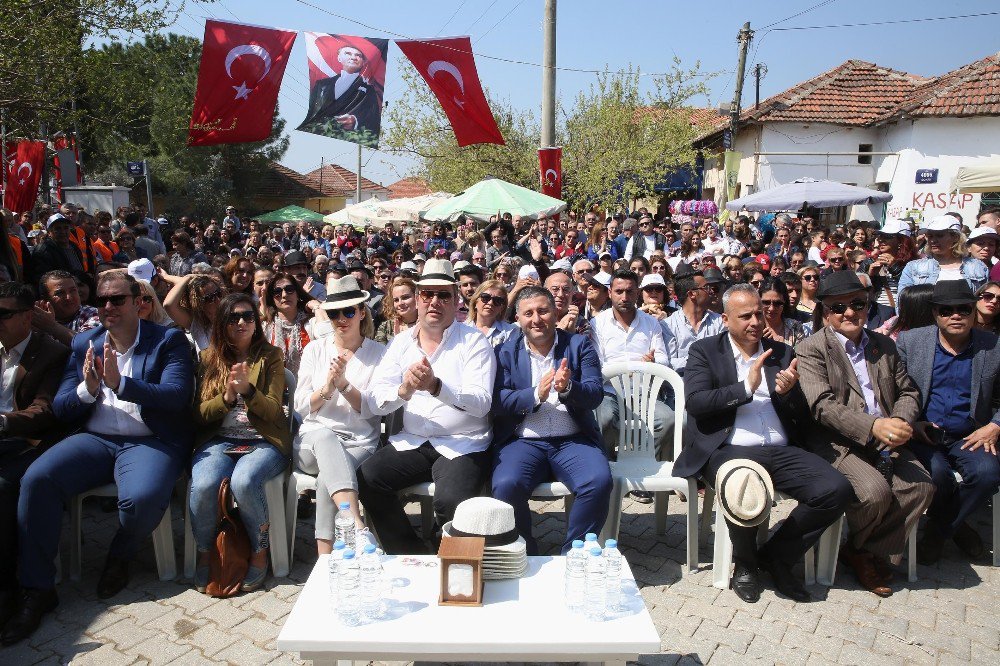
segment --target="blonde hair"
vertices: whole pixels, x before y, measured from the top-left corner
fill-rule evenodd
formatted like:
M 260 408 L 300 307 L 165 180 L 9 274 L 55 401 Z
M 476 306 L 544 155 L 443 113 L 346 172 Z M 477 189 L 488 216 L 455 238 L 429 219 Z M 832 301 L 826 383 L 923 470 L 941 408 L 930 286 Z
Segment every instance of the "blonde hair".
M 142 295 L 152 298 L 151 306 L 152 308 L 148 320 L 160 325 L 169 326 L 173 322 L 164 309 L 152 285 L 144 280 L 137 280 Z

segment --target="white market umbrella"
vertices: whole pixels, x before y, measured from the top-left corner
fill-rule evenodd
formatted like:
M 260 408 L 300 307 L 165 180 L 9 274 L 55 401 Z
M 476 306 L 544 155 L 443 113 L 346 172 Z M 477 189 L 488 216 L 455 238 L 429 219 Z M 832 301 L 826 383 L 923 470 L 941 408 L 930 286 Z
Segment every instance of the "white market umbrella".
M 823 208 L 889 202 L 893 197 L 889 193 L 862 187 L 843 184 L 833 181 L 808 178 L 801 178 L 795 181 L 730 201 L 725 205 L 728 210 L 771 211 L 797 210 L 808 207 Z
M 413 197 L 394 199 L 381 202 L 380 210 L 393 221 L 414 223 L 419 222 L 425 212 L 451 198 L 452 194 L 444 192 L 436 192 L 429 194 Z

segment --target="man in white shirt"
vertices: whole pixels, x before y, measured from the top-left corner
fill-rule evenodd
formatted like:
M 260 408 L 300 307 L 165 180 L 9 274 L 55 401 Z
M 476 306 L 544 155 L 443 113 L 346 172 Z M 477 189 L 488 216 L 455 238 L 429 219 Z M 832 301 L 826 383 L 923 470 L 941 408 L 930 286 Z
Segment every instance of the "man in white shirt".
M 635 257 L 645 257 L 648 261 L 656 250 L 666 250 L 666 237 L 653 229 L 653 219 L 645 214 L 638 222 L 639 233 L 632 236 L 625 248 L 623 257 L 630 262 Z
M 710 309 L 715 285 L 710 285 L 700 271 L 692 271 L 687 265 L 681 265 L 676 273 L 674 286 L 677 299 L 682 308 L 663 320 L 670 367 L 683 376 L 690 346 L 696 341 L 716 335 L 723 330 L 724 324 L 721 316 Z
M 760 298 L 753 286 L 739 283 L 724 294 L 724 317 L 728 331 L 692 344 L 685 377 L 688 443 L 673 466 L 673 475 L 681 477 L 701 476 L 713 483 L 722 464 L 746 458 L 761 466 L 772 478 L 774 488 L 795 498 L 798 504 L 787 519 L 762 547 L 757 547 L 757 527 L 727 523 L 732 540 L 735 566 L 731 587 L 739 597 L 750 604 L 760 599 L 761 588 L 757 571 L 759 564 L 769 571 L 778 592 L 797 601 L 807 601 L 810 595 L 792 575 L 791 570 L 829 525 L 839 518 L 853 498 L 853 490 L 847 479 L 822 458 L 799 447 L 810 423 L 808 406 L 798 381 L 797 362 L 790 346 L 762 339 L 764 323 Z
M 479 493 L 489 467 L 488 449 L 493 437 L 489 418 L 497 363 L 491 344 L 475 327 L 455 321 L 458 293 L 452 265 L 448 260 L 430 259 L 417 283 L 417 325 L 394 338 L 374 374 L 366 399 L 373 414 L 386 415 L 402 408 L 402 430 L 390 436 L 389 445 L 380 449 L 358 468 L 359 497 L 385 551 L 394 554 L 429 553 L 428 548 L 412 529 L 397 492 L 414 484 L 433 481 L 437 536 L 442 525 L 451 520 L 457 504 Z
M 498 365 L 495 397 L 492 489 L 494 497 L 514 506 L 516 528 L 525 541 L 528 555 L 538 555 L 538 548 L 531 531 L 531 513 L 528 502 L 535 487 L 553 477 L 567 486 L 576 497 L 567 517 L 567 532 L 562 549 L 564 555 L 576 539 L 581 539 L 589 532 L 599 533 L 607 516 L 612 483 L 610 469 L 594 414 L 603 396 L 600 363 L 589 338 L 557 329 L 556 307 L 552 294 L 539 286 L 529 286 L 520 291 L 514 305 L 519 329 L 497 351 Z

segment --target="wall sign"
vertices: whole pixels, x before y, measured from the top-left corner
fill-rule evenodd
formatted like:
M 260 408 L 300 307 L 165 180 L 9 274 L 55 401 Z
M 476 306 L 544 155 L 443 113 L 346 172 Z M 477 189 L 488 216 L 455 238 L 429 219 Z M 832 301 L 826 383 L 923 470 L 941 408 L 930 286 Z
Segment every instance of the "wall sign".
M 936 167 L 932 169 L 918 169 L 916 172 L 915 183 L 920 184 L 933 184 L 938 182 L 938 175 L 939 171 Z

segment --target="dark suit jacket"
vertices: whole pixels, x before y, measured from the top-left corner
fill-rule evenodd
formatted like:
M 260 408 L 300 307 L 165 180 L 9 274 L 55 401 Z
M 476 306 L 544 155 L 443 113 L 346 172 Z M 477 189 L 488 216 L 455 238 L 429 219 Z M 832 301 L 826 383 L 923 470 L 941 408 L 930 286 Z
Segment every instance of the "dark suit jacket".
M 873 330 L 880 328 L 887 321 L 894 317 L 896 313 L 892 307 L 873 301 L 870 305 L 866 324 L 866 328 Z
M 687 417 L 685 429 L 685 446 L 673 467 L 673 476 L 691 477 L 699 474 L 713 452 L 722 446 L 731 437 L 738 407 L 752 402 L 752 396 L 748 396 L 743 382 L 739 380 L 728 331 L 694 342 L 690 347 L 684 378 Z M 764 350 L 774 350 L 764 363 L 763 372 L 775 410 L 783 426 L 790 443 L 799 444 L 803 431 L 801 421 L 809 416 L 803 395 L 798 385 L 783 396 L 775 391 L 775 378 L 778 372 L 787 368 L 795 357 L 795 353 L 790 346 L 762 338 L 761 343 Z
M 132 359 L 134 379 L 128 378 L 119 394 L 121 399 L 140 405 L 141 418 L 154 435 L 163 441 L 176 447 L 179 453 L 186 456 L 193 446 L 194 424 L 191 416 L 192 394 L 195 384 L 191 348 L 183 331 L 143 321 L 140 326 L 140 338 Z M 72 343 L 72 352 L 66 364 L 58 393 L 52 405 L 57 418 L 82 425 L 96 403 L 84 404 L 77 395 L 77 387 L 83 380 L 82 366 L 90 342 L 93 341 L 95 354 L 102 356 L 106 330 L 102 325 L 75 336 Z
M 796 351 L 799 359 L 800 382 L 815 422 L 806 441 L 806 448 L 835 464 L 850 451 L 872 461 L 877 454 L 876 446 L 871 437 L 871 430 L 876 417 L 865 412 L 866 405 L 862 390 L 842 344 L 834 332 L 827 326 L 797 345 Z M 920 412 L 918 390 L 910 378 L 891 338 L 867 330 L 868 342 L 865 348 L 867 367 L 877 402 L 884 417 L 897 417 L 912 424 Z
M 971 341 L 973 354 L 971 385 L 971 416 L 979 427 L 993 420 L 1000 424 L 1000 415 L 994 403 L 1000 396 L 1000 346 L 997 335 L 984 330 L 973 328 Z M 920 413 L 926 409 L 931 387 L 935 352 L 939 333 L 937 325 L 932 325 L 902 332 L 896 343 L 907 373 L 920 391 Z
M 497 350 L 498 365 L 493 399 L 494 431 L 493 445 L 501 445 L 514 438 L 517 430 L 527 414 L 535 409 L 535 386 L 532 381 L 530 360 L 523 333 L 519 328 Z M 567 358 L 572 378 L 569 390 L 559 397 L 578 424 L 581 437 L 596 444 L 602 443 L 594 412 L 603 399 L 603 380 L 598 356 L 588 337 L 557 330 L 554 345 L 554 359 L 557 368 L 563 358 Z
M 24 350 L 16 372 L 18 377 L 14 398 L 15 410 L 6 414 L 8 428 L 3 435 L 41 441 L 45 444 L 58 439 L 61 429 L 53 416 L 52 401 L 59 386 L 59 379 L 69 353 L 69 349 L 48 335 L 36 331 L 32 333 L 31 338 Z
M 49 237 L 32 251 L 32 261 L 30 279 L 31 284 L 36 288 L 42 275 L 53 270 L 63 270 L 91 281 L 88 272 L 73 268 L 60 247 Z M 69 251 L 75 254 L 79 259 L 82 266 L 87 266 L 79 249 L 73 242 L 69 243 Z
M 338 115 L 353 115 L 357 120 L 355 131 L 365 129 L 377 135 L 380 131 L 380 125 L 382 101 L 382 92 L 377 83 L 366 81 L 359 75 L 340 98 L 335 98 L 335 86 L 340 74 L 317 81 L 310 92 L 309 111 L 302 125 L 324 121 Z

